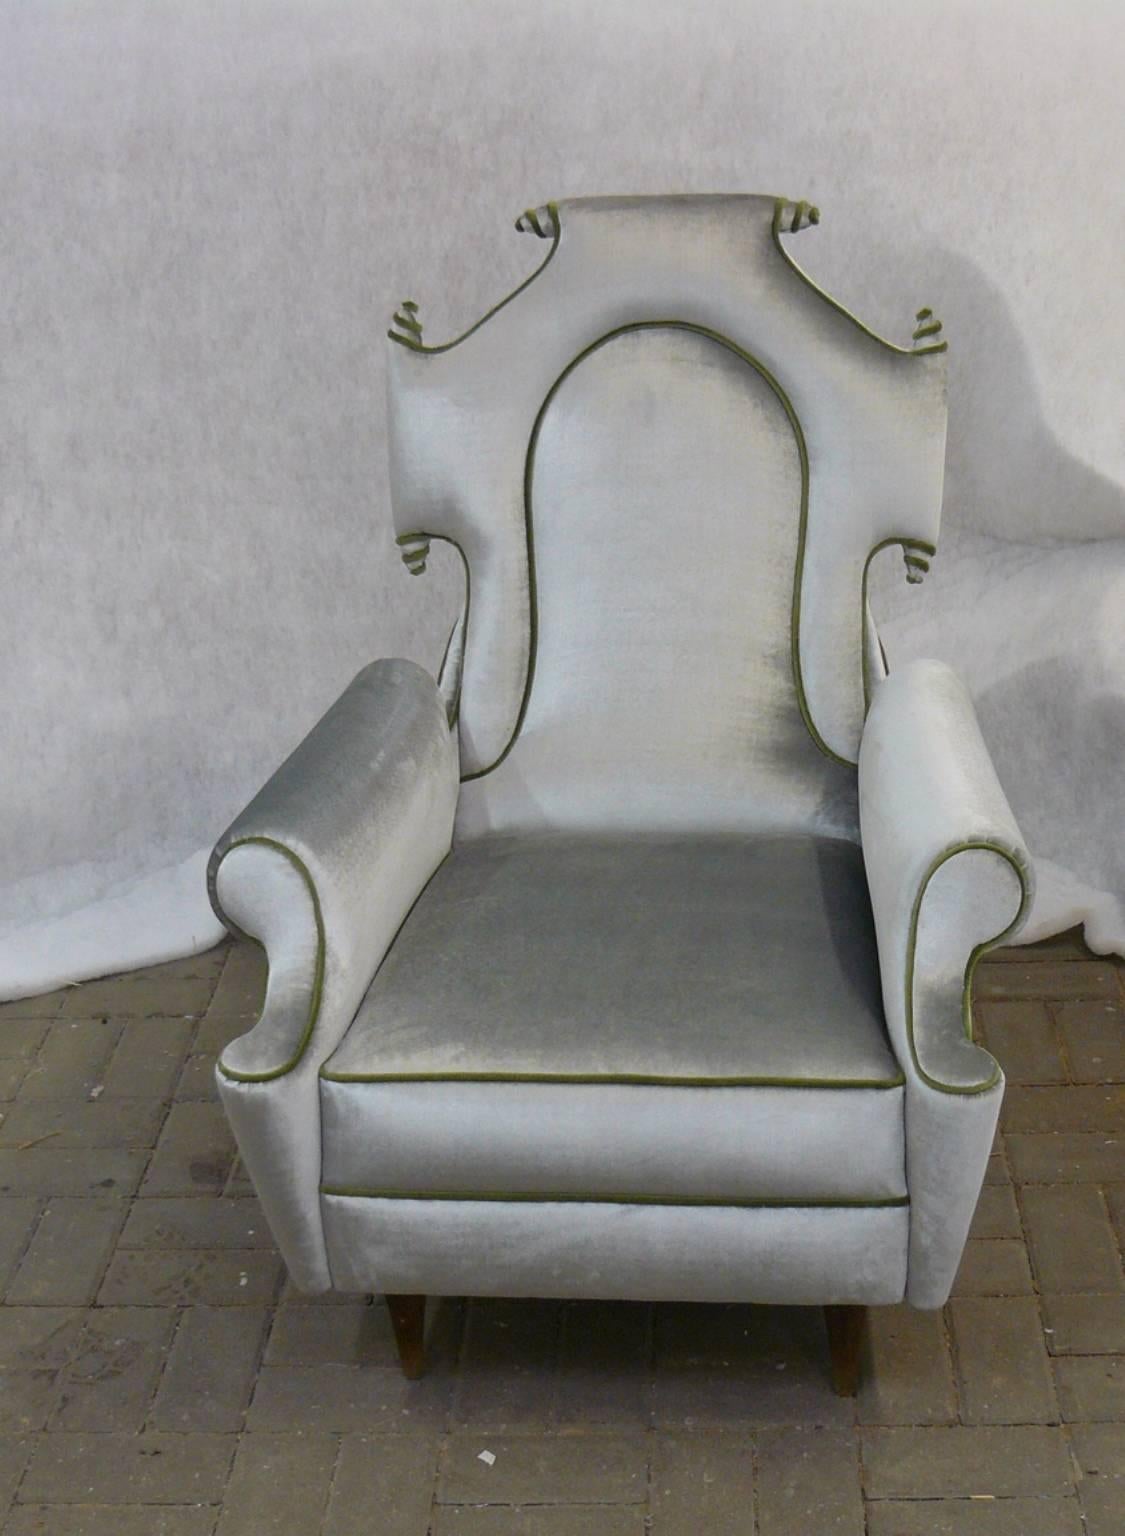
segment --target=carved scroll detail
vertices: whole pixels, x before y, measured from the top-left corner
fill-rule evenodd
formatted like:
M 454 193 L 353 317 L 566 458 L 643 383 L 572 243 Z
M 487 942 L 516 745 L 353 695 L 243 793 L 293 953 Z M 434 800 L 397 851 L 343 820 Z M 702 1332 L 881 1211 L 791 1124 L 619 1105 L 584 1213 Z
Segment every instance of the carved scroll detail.
M 523 233 L 532 233 L 542 239 L 554 239 L 558 232 L 558 213 L 556 207 L 552 202 L 536 208 L 526 209 L 515 221 L 516 231 Z
M 418 318 L 419 305 L 413 300 L 409 299 L 402 302 L 393 316 L 391 329 L 388 333 L 393 339 L 411 347 L 422 348 L 423 325 Z
M 819 208 L 805 200 L 793 202 L 779 200 L 775 212 L 775 230 L 781 233 L 795 233 L 812 226 L 819 224 L 821 215 Z
M 920 584 L 930 569 L 930 555 L 934 552 L 927 546 L 910 544 L 904 542 L 902 546 L 904 563 L 906 571 L 906 579 L 909 584 Z
M 402 560 L 411 575 L 421 575 L 426 569 L 426 564 L 430 550 L 430 539 L 423 533 L 406 533 L 396 538 Z
M 912 340 L 915 347 L 923 346 L 933 349 L 943 329 L 942 322 L 933 315 L 932 309 L 924 307 L 917 312 L 915 317 L 917 325 L 912 334 Z

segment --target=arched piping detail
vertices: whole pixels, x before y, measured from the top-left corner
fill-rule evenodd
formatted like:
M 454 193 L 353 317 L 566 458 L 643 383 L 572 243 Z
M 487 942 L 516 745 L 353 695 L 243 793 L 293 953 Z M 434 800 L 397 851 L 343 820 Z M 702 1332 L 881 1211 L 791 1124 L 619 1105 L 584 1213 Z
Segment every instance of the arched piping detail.
M 416 353 L 434 355 L 446 352 L 457 346 L 478 330 L 526 289 L 543 273 L 558 249 L 561 233 L 561 225 L 557 203 L 549 202 L 540 209 L 527 210 L 515 223 L 516 231 L 533 233 L 542 238 L 551 237 L 551 246 L 542 262 L 520 285 L 490 309 L 464 332 L 449 342 L 436 346 L 426 346 L 422 340 L 422 326 L 417 317 L 418 305 L 414 300 L 405 301 L 393 318 L 399 329 L 390 329 L 386 332 L 389 339 Z M 543 229 L 541 219 L 543 213 L 550 220 L 550 230 Z
M 812 720 L 803 685 L 799 647 L 802 584 L 807 528 L 809 484 L 809 459 L 803 430 L 788 395 L 771 371 L 754 356 L 722 333 L 698 324 L 672 319 L 658 319 L 628 323 L 612 330 L 588 345 L 563 369 L 550 388 L 536 416 L 530 436 L 524 471 L 524 506 L 528 569 L 529 617 L 529 651 L 525 683 L 517 718 L 509 741 L 491 765 L 464 776 L 462 782 L 480 778 L 495 770 L 508 756 L 520 734 L 530 700 L 534 677 L 537 651 L 538 615 L 531 492 L 536 444 L 548 409 L 564 381 L 586 358 L 610 342 L 627 333 L 658 329 L 681 330 L 697 334 L 724 346 L 752 368 L 772 390 L 784 410 L 797 443 L 801 470 L 801 489 L 798 538 L 791 609 L 791 659 L 795 689 L 801 716 L 816 746 L 829 760 L 855 767 L 854 761 L 841 756 L 826 744 Z
M 941 334 L 941 322 L 933 318 L 931 309 L 925 308 L 917 313 L 916 319 L 921 323 L 912 336 L 916 344 L 908 348 L 892 343 L 871 329 L 853 313 L 819 286 L 795 261 L 780 240 L 781 234 L 794 232 L 820 222 L 820 209 L 803 202 L 793 204 L 789 199 L 777 198 L 772 228 L 773 242 L 780 255 L 795 274 L 817 296 L 869 338 L 888 350 L 901 356 L 918 357 L 947 351 L 947 341 L 929 343 L 929 337 Z M 791 210 L 791 215 L 787 226 L 786 213 Z M 922 340 L 929 344 L 918 345 Z

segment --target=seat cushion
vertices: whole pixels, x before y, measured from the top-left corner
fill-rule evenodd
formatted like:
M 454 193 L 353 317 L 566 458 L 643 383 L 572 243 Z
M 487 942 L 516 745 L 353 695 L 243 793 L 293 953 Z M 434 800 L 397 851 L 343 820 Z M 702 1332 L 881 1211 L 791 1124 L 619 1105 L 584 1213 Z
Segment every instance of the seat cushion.
M 902 1081 L 884 1029 L 876 948 L 861 852 L 851 843 L 810 837 L 626 838 L 543 837 L 483 839 L 458 847 L 435 874 L 406 920 L 325 1075 L 334 1079 L 438 1078 L 749 1084 L 765 1082 L 881 1086 Z
M 851 843 L 808 837 L 619 838 L 485 838 L 457 848 L 435 875 L 403 925 L 342 1044 L 321 1070 L 325 1187 L 354 1192 L 494 1197 L 783 1201 L 896 1200 L 904 1195 L 901 1076 L 882 1023 L 877 961 L 861 853 Z

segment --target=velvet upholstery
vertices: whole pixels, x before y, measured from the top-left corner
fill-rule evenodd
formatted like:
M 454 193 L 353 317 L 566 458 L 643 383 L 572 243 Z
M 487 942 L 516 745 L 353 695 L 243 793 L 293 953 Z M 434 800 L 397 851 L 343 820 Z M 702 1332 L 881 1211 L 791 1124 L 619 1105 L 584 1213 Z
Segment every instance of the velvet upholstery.
M 471 571 L 471 598 L 461 702 L 463 772 L 473 775 L 494 765 L 514 739 L 537 649 L 535 487 L 528 517 L 528 449 L 551 390 L 582 353 L 624 327 L 669 321 L 723 338 L 778 384 L 807 455 L 807 548 L 799 581 L 797 662 L 811 721 L 828 750 L 852 762 L 856 759 L 864 712 L 859 646 L 860 590 L 869 553 L 887 540 L 933 547 L 939 526 L 945 438 L 945 360 L 940 338 L 922 338 L 917 352 L 882 343 L 806 280 L 785 246 L 785 238 L 810 226 L 809 206 L 761 195 L 573 199 L 538 210 L 524 228 L 543 231 L 551 246 L 535 280 L 456 341 L 432 348 L 408 329 L 390 350 L 389 439 L 394 519 L 400 538 L 419 533 L 450 540 L 462 549 Z M 721 461 L 735 446 L 730 431 L 704 479 L 703 500 L 682 507 L 696 533 L 700 597 L 741 508 Z M 646 531 L 598 519 L 605 497 L 588 487 L 589 517 L 575 534 L 596 539 L 619 564 Z M 775 413 L 749 424 L 759 442 L 782 431 Z M 738 687 L 732 677 L 715 708 L 733 707 Z M 705 653 L 690 651 L 678 659 L 686 669 L 703 663 Z M 624 466 L 634 448 L 651 449 L 652 433 L 639 444 L 621 444 Z M 566 400 L 548 405 L 546 431 L 553 411 L 570 411 Z M 425 312 L 414 311 L 411 324 L 424 327 Z
M 903 1089 L 677 1085 L 664 1083 L 404 1080 L 346 1082 L 322 1080 L 323 1188 L 329 1190 L 388 1195 L 609 1198 L 670 1203 L 707 1200 L 746 1204 L 882 1203 L 906 1199 Z
M 908 1210 L 905 1206 L 823 1209 L 672 1205 L 632 1205 L 606 1201 L 573 1203 L 436 1200 L 389 1200 L 325 1196 L 325 1228 L 334 1281 L 343 1290 L 360 1291 L 375 1278 L 387 1292 L 655 1300 L 738 1301 L 799 1305 L 894 1303 L 902 1299 L 906 1271 Z
M 882 1023 L 874 936 L 860 850 L 853 844 L 807 837 L 589 838 L 562 837 L 475 839 L 458 848 L 430 882 L 400 931 L 344 1039 L 322 1071 L 326 1079 L 472 1077 L 724 1084 L 785 1083 L 893 1086 L 903 1080 Z
M 855 773 L 820 750 L 803 720 L 793 682 L 791 616 L 802 523 L 801 447 L 783 402 L 751 362 L 712 336 L 678 326 L 622 330 L 583 355 L 557 386 L 540 420 L 529 470 L 526 507 L 533 527 L 536 604 L 534 676 L 517 736 L 494 770 L 466 784 L 457 816 L 460 839 L 489 830 L 815 829 L 834 836 L 856 836 Z M 631 775 L 630 794 L 621 794 L 622 775 Z
M 937 540 L 945 430 L 944 341 L 927 311 L 909 349 L 884 342 L 813 285 L 793 262 L 786 241 L 818 220 L 809 205 L 759 197 L 583 199 L 528 211 L 518 226 L 544 238 L 543 264 L 518 291 L 453 343 L 431 346 L 413 300 L 396 312 L 390 349 L 391 490 L 403 559 L 421 573 L 431 540 L 448 540 L 465 561 L 466 597 L 436 683 L 411 663 L 384 662 L 360 676 L 215 849 L 211 894 L 225 920 L 266 944 L 271 973 L 263 1019 L 220 1060 L 220 1088 L 248 1168 L 296 1282 L 308 1289 L 846 1303 L 944 1300 L 954 1277 L 985 1167 L 1004 1083 L 991 1057 L 972 1042 L 969 990 L 976 955 L 1018 926 L 1029 892 L 1028 861 L 963 690 L 947 669 L 921 663 L 889 676 L 866 598 L 868 562 L 887 543 L 903 546 L 909 579 L 920 579 Z
M 233 927 L 266 943 L 271 973 L 262 1018 L 251 1032 L 228 1045 L 217 1065 L 217 1085 L 248 1170 L 295 1282 L 313 1291 L 330 1285 L 319 1207 L 321 1148 L 318 1068 L 348 1027 L 383 954 L 417 895 L 449 849 L 457 789 L 455 748 L 436 686 L 422 668 L 405 661 L 383 661 L 366 668 L 229 829 L 214 850 L 211 880 L 216 907 Z M 292 911 L 280 912 L 288 891 Z
M 1029 858 L 983 742 L 967 690 L 950 668 L 936 661 L 918 661 L 892 673 L 877 686 L 861 746 L 859 773 L 863 847 L 876 926 L 886 1022 L 906 1077 L 907 1171 L 912 1203 L 909 1299 L 924 1307 L 943 1303 L 957 1271 L 998 1117 L 1004 1080 L 995 1059 L 973 1042 L 970 997 L 973 964 L 982 949 L 1015 932 L 1030 902 L 1032 878 Z

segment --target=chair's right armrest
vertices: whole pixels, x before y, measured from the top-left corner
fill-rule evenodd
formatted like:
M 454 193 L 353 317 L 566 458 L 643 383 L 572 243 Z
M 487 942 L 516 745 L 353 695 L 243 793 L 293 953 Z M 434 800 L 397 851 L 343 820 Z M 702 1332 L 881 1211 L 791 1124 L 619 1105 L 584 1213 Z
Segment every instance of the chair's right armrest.
M 1031 894 L 1031 863 L 980 732 L 970 695 L 958 675 L 940 661 L 918 660 L 896 670 L 876 685 L 860 748 L 859 779 L 861 837 L 876 928 L 887 1023 L 903 1069 L 934 1088 L 954 1093 L 984 1092 L 999 1076 L 994 1062 L 971 1039 L 970 991 L 978 955 L 1015 932 L 1026 914 Z
M 972 1039 L 971 993 L 974 965 L 982 952 L 1019 928 L 1031 895 L 1030 862 L 980 732 L 968 692 L 953 670 L 935 661 L 915 661 L 877 682 L 861 742 L 859 774 L 861 836 L 875 923 L 887 1028 L 906 1077 L 905 1132 L 910 1228 L 906 1298 L 917 1307 L 943 1306 L 953 1285 L 987 1164 L 1003 1091 L 1003 1077 L 993 1057 Z

